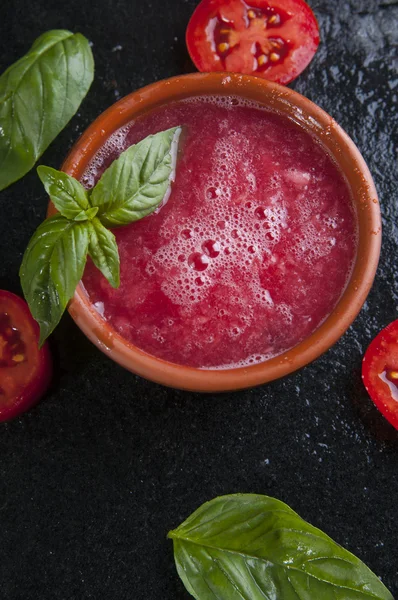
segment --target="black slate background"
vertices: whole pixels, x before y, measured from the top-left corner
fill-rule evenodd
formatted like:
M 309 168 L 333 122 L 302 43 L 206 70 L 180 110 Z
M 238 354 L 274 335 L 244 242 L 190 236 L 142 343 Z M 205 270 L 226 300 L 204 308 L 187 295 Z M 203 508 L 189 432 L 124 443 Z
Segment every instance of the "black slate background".
M 88 599 L 181 600 L 189 599 L 174 569 L 172 547 L 165 535 L 203 502 L 215 496 L 235 492 L 256 492 L 276 496 L 360 557 L 380 576 L 394 595 L 398 595 L 398 433 L 378 413 L 364 391 L 360 376 L 361 360 L 368 343 L 379 330 L 398 316 L 398 217 L 397 184 L 398 4 L 393 0 L 311 0 L 320 25 L 323 42 L 311 66 L 292 86 L 333 115 L 358 144 L 375 178 L 382 206 L 384 230 L 382 257 L 374 287 L 358 319 L 338 344 L 312 365 L 287 378 L 253 390 L 217 396 L 206 396 L 167 389 L 143 380 L 119 368 L 94 348 L 66 315 L 51 341 L 57 367 L 52 389 L 43 402 L 21 418 L 0 426 L 0 597 L 4 600 L 79 600 Z M 41 162 L 57 167 L 75 140 L 95 117 L 118 98 L 150 82 L 193 70 L 184 45 L 184 29 L 197 2 L 193 0 L 69 0 L 63 4 L 46 0 L 3 0 L 0 23 L 0 72 L 26 52 L 36 37 L 50 28 L 66 28 L 84 33 L 92 42 L 96 65 L 96 79 L 78 114 L 45 154 Z M 18 268 L 29 237 L 45 215 L 46 199 L 36 174 L 32 173 L 0 194 L 0 287 L 19 292 Z

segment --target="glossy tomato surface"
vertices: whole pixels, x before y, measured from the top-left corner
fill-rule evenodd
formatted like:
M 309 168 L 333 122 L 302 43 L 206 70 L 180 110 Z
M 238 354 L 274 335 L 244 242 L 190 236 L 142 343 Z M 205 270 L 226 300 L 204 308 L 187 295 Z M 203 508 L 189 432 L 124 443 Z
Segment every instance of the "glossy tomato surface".
M 38 402 L 46 390 L 50 382 L 52 371 L 52 364 L 48 344 L 38 349 L 39 327 L 32 317 L 26 302 L 17 296 L 7 291 L 0 290 L 0 421 L 7 421 L 21 414 Z
M 396 320 L 379 333 L 371 343 L 364 356 L 362 368 L 362 375 L 363 381 L 368 392 L 373 401 L 381 412 L 394 427 L 398 430 L 398 320 Z
M 189 53 L 198 70 L 203 72 L 226 71 L 250 74 L 283 84 L 287 84 L 298 76 L 306 67 L 313 57 L 319 44 L 319 30 L 317 21 L 310 7 L 302 0 L 206 0 L 202 0 L 191 17 L 186 34 L 186 40 Z

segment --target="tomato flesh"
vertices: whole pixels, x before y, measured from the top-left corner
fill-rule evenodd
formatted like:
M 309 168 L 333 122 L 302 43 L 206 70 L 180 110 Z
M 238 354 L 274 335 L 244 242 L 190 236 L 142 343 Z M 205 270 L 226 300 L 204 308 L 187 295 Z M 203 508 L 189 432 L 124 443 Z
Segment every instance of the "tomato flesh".
M 382 413 L 393 426 L 398 430 L 398 320 L 396 320 L 379 333 L 371 343 L 364 356 L 362 368 L 362 376 L 364 384 L 370 396 L 375 404 Z
M 319 29 L 316 19 L 309 6 L 302 0 L 215 0 L 202 0 L 193 14 L 187 28 L 186 38 L 188 50 L 195 65 L 201 71 L 227 71 L 251 74 L 284 84 L 288 83 L 300 74 L 309 63 L 314 55 L 319 44 Z
M 37 323 L 33 319 L 26 303 L 19 297 L 9 292 L 0 290 L 0 421 L 6 421 L 15 417 L 24 412 L 38 401 L 49 385 L 52 371 L 50 354 L 47 344 L 40 350 L 38 346 L 39 332 Z

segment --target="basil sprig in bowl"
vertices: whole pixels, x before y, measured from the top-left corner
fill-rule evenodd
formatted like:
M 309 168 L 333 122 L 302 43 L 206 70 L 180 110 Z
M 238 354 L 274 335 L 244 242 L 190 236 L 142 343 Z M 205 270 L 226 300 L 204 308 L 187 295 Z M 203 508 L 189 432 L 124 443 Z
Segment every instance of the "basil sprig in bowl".
M 127 96 L 105 111 L 88 129 L 74 147 L 63 165 L 63 170 L 77 179 L 81 178 L 87 166 L 109 137 L 119 129 L 146 112 L 177 100 L 206 95 L 238 96 L 255 102 L 296 122 L 324 146 L 336 162 L 345 177 L 351 191 L 359 225 L 358 251 L 355 264 L 344 294 L 331 314 L 315 332 L 294 348 L 265 362 L 247 367 L 221 370 L 202 369 L 173 364 L 150 355 L 129 343 L 105 321 L 91 304 L 83 286 L 79 284 L 69 307 L 69 312 L 83 332 L 108 356 L 127 369 L 150 380 L 175 388 L 205 392 L 218 392 L 252 387 L 289 374 L 317 358 L 339 339 L 358 314 L 372 285 L 378 262 L 381 240 L 381 218 L 375 187 L 367 166 L 353 142 L 331 117 L 307 99 L 292 90 L 258 78 L 231 74 L 210 73 L 186 75 L 158 82 Z M 50 206 L 50 213 L 54 215 L 54 207 Z M 183 153 L 183 142 L 179 150 Z

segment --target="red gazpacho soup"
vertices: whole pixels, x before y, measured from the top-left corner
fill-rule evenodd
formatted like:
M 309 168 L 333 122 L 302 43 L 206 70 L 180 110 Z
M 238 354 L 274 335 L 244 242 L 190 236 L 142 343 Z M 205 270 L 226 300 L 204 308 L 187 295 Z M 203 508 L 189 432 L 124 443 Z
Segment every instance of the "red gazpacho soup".
M 81 180 L 85 186 L 92 187 L 112 161 L 125 149 L 149 135 L 179 125 L 183 126 L 175 179 L 169 197 L 156 212 L 140 221 L 114 231 L 118 241 L 121 264 L 121 286 L 114 290 L 90 261 L 82 281 L 90 300 L 98 311 L 122 337 L 145 352 L 170 362 L 205 369 L 220 369 L 247 366 L 265 361 L 292 348 L 312 333 L 330 314 L 341 297 L 352 271 L 357 249 L 357 219 L 349 186 L 326 149 L 312 136 L 293 121 L 247 100 L 225 96 L 205 96 L 176 101 L 144 114 L 113 134 L 90 163 Z

